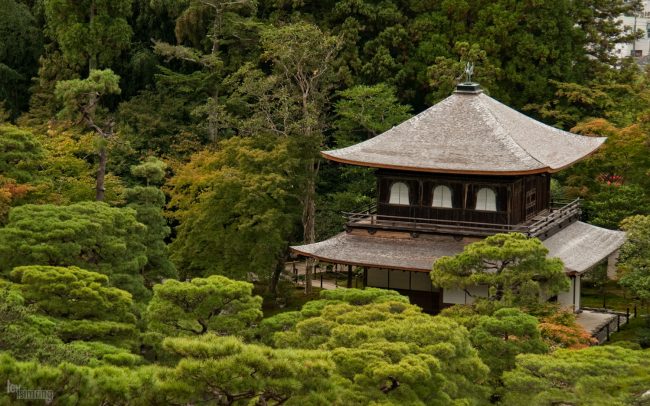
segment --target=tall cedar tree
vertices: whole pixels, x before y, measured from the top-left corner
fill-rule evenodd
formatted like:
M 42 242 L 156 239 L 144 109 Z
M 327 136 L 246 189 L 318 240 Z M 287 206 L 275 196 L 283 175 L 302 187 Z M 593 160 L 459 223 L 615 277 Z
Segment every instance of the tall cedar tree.
M 325 128 L 323 113 L 327 96 L 327 89 L 331 84 L 333 72 L 333 61 L 339 48 L 340 39 L 325 33 L 314 25 L 302 22 L 265 30 L 261 39 L 265 57 L 273 63 L 275 72 L 289 90 L 289 95 L 299 106 L 299 116 L 293 119 L 300 122 L 301 131 L 294 134 L 293 141 L 297 155 L 304 165 L 302 193 L 300 197 L 303 208 L 302 218 L 304 243 L 314 243 L 316 238 L 315 226 L 316 209 L 315 205 L 317 176 L 320 168 L 319 150 L 324 144 L 323 132 Z M 305 292 L 311 293 L 311 275 L 313 268 L 313 260 L 308 258 L 305 279 Z

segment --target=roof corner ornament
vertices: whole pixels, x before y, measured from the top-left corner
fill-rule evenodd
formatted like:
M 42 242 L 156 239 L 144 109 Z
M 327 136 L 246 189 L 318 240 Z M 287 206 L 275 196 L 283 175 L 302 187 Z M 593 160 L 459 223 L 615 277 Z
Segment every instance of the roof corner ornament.
M 472 76 L 474 72 L 474 64 L 468 61 L 465 67 L 464 72 L 466 76 L 466 80 L 465 83 L 472 83 Z

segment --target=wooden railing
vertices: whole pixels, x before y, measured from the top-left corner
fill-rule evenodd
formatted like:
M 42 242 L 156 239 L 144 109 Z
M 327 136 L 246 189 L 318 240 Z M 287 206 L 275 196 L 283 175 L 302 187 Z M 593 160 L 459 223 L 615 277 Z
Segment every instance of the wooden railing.
M 579 218 L 580 214 L 580 207 L 579 199 L 557 206 L 552 205 L 549 214 L 531 223 L 522 223 L 517 225 L 437 219 L 433 219 L 377 214 L 377 206 L 371 206 L 358 211 L 343 213 L 347 220 L 347 228 L 364 228 L 370 231 L 385 230 L 391 230 L 415 232 L 442 233 L 465 235 L 486 236 L 498 233 L 511 232 L 519 232 L 532 237 L 539 237 L 568 221 Z
M 550 212 L 547 216 L 527 226 L 528 228 L 527 235 L 531 237 L 537 237 L 546 233 L 559 224 L 561 224 L 567 220 L 574 218 L 578 219 L 581 213 L 580 204 L 580 199 L 575 199 L 567 204 Z

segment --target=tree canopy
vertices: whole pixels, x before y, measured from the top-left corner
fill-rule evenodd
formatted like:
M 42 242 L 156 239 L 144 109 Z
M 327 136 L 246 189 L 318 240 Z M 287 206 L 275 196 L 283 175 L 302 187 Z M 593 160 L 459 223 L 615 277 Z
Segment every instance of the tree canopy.
M 583 405 L 592 404 L 626 405 L 643 403 L 642 398 L 650 381 L 648 351 L 631 350 L 615 346 L 605 346 L 585 349 L 580 351 L 560 350 L 548 355 L 520 355 L 517 359 L 517 366 L 515 370 L 505 373 L 504 378 L 506 390 L 504 404 L 509 405 L 529 404 L 534 405 L 549 405 L 562 403 Z
M 633 216 L 625 220 L 622 224 L 623 229 L 627 232 L 627 241 L 621 248 L 619 260 L 619 268 L 621 272 L 621 277 L 620 281 L 621 285 L 626 287 L 639 297 L 645 300 L 650 299 L 650 216 Z
M 278 267 L 286 247 L 286 242 L 296 220 L 295 208 L 297 204 L 294 180 L 289 176 L 296 168 L 285 141 L 276 138 L 278 143 L 263 145 L 259 139 L 243 138 L 234 138 L 220 143 L 220 149 L 214 152 L 207 151 L 196 154 L 190 162 L 179 170 L 178 174 L 171 183 L 171 206 L 175 208 L 175 217 L 181 222 L 176 239 L 171 245 L 172 258 L 184 277 L 203 276 L 218 273 L 237 278 L 246 278 L 249 273 L 257 275 L 260 279 L 271 280 Z
M 550 297 L 569 288 L 568 278 L 564 275 L 564 267 L 560 259 L 547 257 L 548 252 L 539 239 L 527 237 L 517 233 L 491 235 L 481 241 L 467 245 L 461 253 L 453 257 L 443 257 L 435 262 L 431 277 L 434 286 L 465 289 L 470 286 L 485 285 L 490 288 L 489 299 L 509 304 L 526 305 L 533 305 L 539 302 L 540 298 Z
M 277 347 L 284 348 L 322 349 L 331 351 L 337 370 L 352 385 L 351 403 L 384 402 L 391 404 L 418 404 L 463 402 L 470 404 L 480 404 L 487 396 L 485 384 L 488 370 L 471 347 L 467 331 L 451 320 L 443 318 L 434 318 L 422 313 L 418 307 L 398 301 L 383 300 L 379 303 L 355 304 L 323 302 L 319 307 L 305 306 L 302 311 L 306 316 L 296 323 L 294 327 L 274 334 L 274 342 Z
M 126 208 L 115 208 L 99 202 L 85 202 L 67 206 L 45 205 L 25 205 L 12 209 L 7 225 L 0 229 L 0 270 L 6 274 L 15 267 L 23 265 L 39 265 L 76 266 L 102 273 L 110 277 L 111 284 L 131 292 L 138 298 L 146 294 L 140 272 L 147 261 L 146 247 L 143 243 L 146 227 L 137 221 L 134 210 Z
M 181 282 L 171 279 L 154 287 L 154 294 L 147 309 L 147 317 L 150 329 L 169 335 L 203 335 L 209 332 L 217 334 L 234 334 L 245 335 L 247 329 L 261 318 L 261 297 L 252 295 L 252 284 L 246 282 L 234 281 L 220 275 L 213 275 L 206 278 L 195 278 L 188 282 Z

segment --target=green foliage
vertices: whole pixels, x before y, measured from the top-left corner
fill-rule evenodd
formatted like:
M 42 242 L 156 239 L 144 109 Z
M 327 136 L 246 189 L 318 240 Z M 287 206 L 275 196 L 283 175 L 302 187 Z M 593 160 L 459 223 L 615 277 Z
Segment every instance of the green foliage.
M 103 366 L 92 368 L 64 363 L 58 366 L 46 366 L 33 362 L 20 362 L 5 354 L 0 354 L 0 380 L 19 386 L 24 390 L 33 389 L 39 389 L 50 392 L 45 393 L 54 405 L 66 405 L 70 404 L 91 405 L 103 404 L 120 405 L 141 405 L 158 404 L 162 401 L 152 389 L 156 368 L 148 368 L 130 369 L 111 366 Z M 5 393 L 0 400 L 0 404 L 7 405 L 32 405 L 34 400 L 17 399 L 17 393 Z
M 245 279 L 248 273 L 253 273 L 267 282 L 283 260 L 288 238 L 293 229 L 296 220 L 297 202 L 294 180 L 289 174 L 294 173 L 296 164 L 289 154 L 287 141 L 281 139 L 243 138 L 236 137 L 221 143 L 218 151 L 206 151 L 196 154 L 188 164 L 179 170 L 171 182 L 171 197 L 170 206 L 175 210 L 172 214 L 180 222 L 176 238 L 170 246 L 172 258 L 183 277 L 203 276 L 221 274 L 238 279 Z
M 120 77 L 110 69 L 100 70 L 92 69 L 87 79 L 76 79 L 57 82 L 55 90 L 56 97 L 60 99 L 64 107 L 60 114 L 62 117 L 76 119 L 80 116 L 84 118 L 89 115 L 92 115 L 99 97 L 109 95 L 120 94 L 121 90 L 119 86 Z
M 0 8 L 3 12 L 0 15 L 0 59 L 0 107 L 4 101 L 4 106 L 14 118 L 17 113 L 26 108 L 28 103 L 30 79 L 36 74 L 38 63 L 38 58 L 42 50 L 42 34 L 28 6 L 22 2 L 13 0 L 1 0 Z
M 68 344 L 68 347 L 73 348 L 78 351 L 85 353 L 92 354 L 97 360 L 92 359 L 88 361 L 88 365 L 93 366 L 107 365 L 124 366 L 130 367 L 141 364 L 143 360 L 140 356 L 131 353 L 125 349 L 113 346 L 102 342 L 94 341 L 75 341 Z
M 564 272 L 564 266 L 558 258 L 546 258 L 548 252 L 539 239 L 527 237 L 518 233 L 494 235 L 465 247 L 463 252 L 453 257 L 443 257 L 435 262 L 431 276 L 434 286 L 465 289 L 470 286 L 487 285 L 490 290 L 490 299 L 502 302 L 507 305 L 526 305 L 533 306 L 539 303 L 540 297 L 549 297 L 569 289 L 569 281 Z
M 11 212 L 6 227 L 0 229 L 0 271 L 6 274 L 15 267 L 23 265 L 41 265 L 76 266 L 107 275 L 112 285 L 131 292 L 137 299 L 147 295 L 140 273 L 147 261 L 146 247 L 143 243 L 146 227 L 137 221 L 134 210 L 126 208 L 113 208 L 101 202 L 86 202 L 65 206 L 43 205 L 26 205 L 14 208 Z
M 61 321 L 57 323 L 56 330 L 56 334 L 64 343 L 68 343 L 76 341 L 100 341 L 108 343 L 113 343 L 117 345 L 128 345 L 127 340 L 138 336 L 135 324 L 110 321 L 96 320 L 73 320 L 71 321 Z
M 23 296 L 28 304 L 33 304 L 42 312 L 50 316 L 71 319 L 99 319 L 130 322 L 135 322 L 135 317 L 132 312 L 132 299 L 129 293 L 119 289 L 108 286 L 108 276 L 74 267 L 33 266 L 16 267 L 11 273 L 11 278 L 20 285 Z
M 410 107 L 399 103 L 394 89 L 383 83 L 373 86 L 356 86 L 338 93 L 340 99 L 334 105 L 336 116 L 333 125 L 335 130 L 334 140 L 337 147 L 345 147 L 373 137 L 404 121 L 410 117 Z M 340 213 L 353 211 L 372 205 L 376 188 L 376 180 L 373 171 L 368 168 L 348 166 L 329 165 L 325 164 L 322 168 L 318 188 L 321 193 L 317 206 L 318 239 L 328 238 L 343 229 L 344 221 Z
M 165 204 L 165 195 L 160 189 L 150 186 L 144 187 L 138 186 L 127 190 L 125 196 L 127 203 L 127 207 L 136 210 L 136 220 L 146 226 L 147 230 L 142 241 L 146 248 L 147 262 L 141 272 L 147 286 L 150 287 L 166 278 L 177 278 L 177 272 L 175 267 L 168 257 L 168 249 L 165 240 L 172 232 L 163 214 L 163 208 Z
M 152 151 L 159 156 L 166 155 L 184 159 L 199 149 L 204 139 L 191 118 L 191 113 L 194 107 L 206 96 L 201 77 L 190 76 L 180 79 L 172 72 L 167 74 L 164 72 L 156 76 L 156 91 L 146 90 L 131 99 L 120 104 L 117 117 L 120 125 L 120 135 L 124 139 L 138 151 Z
M 341 57 L 351 81 L 367 83 L 385 82 L 400 89 L 400 99 L 420 108 L 439 97 L 439 79 L 459 80 L 463 70 L 454 71 L 460 53 L 454 47 L 460 42 L 471 44 L 485 53 L 485 59 L 476 59 L 478 72 L 493 65 L 501 73 L 489 89 L 498 98 L 520 107 L 534 100 L 545 101 L 553 94 L 547 83 L 551 79 L 572 82 L 581 81 L 614 65 L 615 44 L 630 42 L 630 36 L 616 26 L 615 19 L 635 5 L 619 0 L 600 2 L 580 2 L 548 0 L 533 3 L 501 1 L 482 2 L 476 1 L 411 2 L 387 1 L 380 3 L 370 1 L 345 0 L 333 2 L 322 2 L 317 5 L 303 2 L 279 2 L 274 9 L 280 14 L 293 6 L 296 10 L 296 17 L 307 13 L 316 21 L 323 21 L 346 40 Z M 432 67 L 445 69 L 436 69 L 433 84 L 426 68 Z
M 143 163 L 131 167 L 131 174 L 136 177 L 144 179 L 146 183 L 146 186 L 160 184 L 164 179 L 167 166 L 164 162 L 153 156 L 149 156 Z
M 155 283 L 159 283 L 166 278 L 177 278 L 177 272 L 175 267 L 168 257 L 168 250 L 165 240 L 171 233 L 171 228 L 167 225 L 167 221 L 163 215 L 163 209 L 165 205 L 165 195 L 159 188 L 149 185 L 160 184 L 164 179 L 167 166 L 164 162 L 154 157 L 149 157 L 143 163 L 131 167 L 131 172 L 135 177 L 143 178 L 146 182 L 146 187 L 138 186 L 127 190 L 126 194 L 127 206 L 136 210 L 136 219 L 147 227 L 147 231 L 144 243 L 146 247 L 148 260 L 142 272 L 146 284 L 149 288 Z
M 411 110 L 409 106 L 400 104 L 395 94 L 395 90 L 383 83 L 372 86 L 359 85 L 339 92 L 340 99 L 336 102 L 335 107 L 337 117 L 334 123 L 336 131 L 336 143 L 338 147 L 349 146 L 373 137 L 410 118 Z
M 63 0 L 49 0 L 44 3 L 48 26 L 68 62 L 81 67 L 89 66 L 91 70 L 103 66 L 108 66 L 129 46 L 132 32 L 127 20 L 131 13 L 131 6 L 132 0 L 85 0 L 81 1 Z
M 34 329 L 48 335 L 55 335 L 64 343 L 70 343 L 78 340 L 87 341 L 103 341 L 122 346 L 133 345 L 129 340 L 137 336 L 135 325 L 136 318 L 130 293 L 108 286 L 108 276 L 72 267 L 67 268 L 47 266 L 25 266 L 16 268 L 11 272 L 11 276 L 16 282 L 16 287 L 22 294 L 25 305 L 30 306 L 34 312 L 46 315 L 49 327 L 43 329 L 35 319 L 23 320 L 25 330 Z M 64 356 L 64 360 L 83 363 L 96 358 L 103 359 L 103 353 L 97 354 L 77 345 L 57 345 L 62 350 L 81 354 L 89 360 L 79 361 L 73 356 Z
M 7 332 L 11 324 L 25 320 L 30 313 L 30 309 L 25 306 L 24 299 L 19 293 L 19 292 L 11 288 L 11 284 L 1 279 L 0 280 L 0 332 L 5 333 Z M 4 347 L 0 344 L 0 348 Z
M 15 126 L 7 125 L 0 125 L 0 175 L 21 182 L 28 182 L 34 179 L 34 173 L 38 167 L 38 163 L 43 157 L 43 149 L 38 139 L 30 132 Z
M 617 229 L 621 221 L 626 218 L 635 215 L 650 213 L 650 196 L 644 189 L 637 185 L 627 186 L 621 186 L 611 185 L 602 187 L 600 191 L 592 196 L 584 205 L 591 223 L 595 225 L 612 229 Z
M 592 84 L 564 83 L 553 80 L 549 81 L 556 89 L 553 100 L 547 101 L 542 105 L 528 105 L 525 109 L 535 110 L 545 119 L 562 128 L 572 128 L 587 118 L 607 117 L 609 116 L 615 103 L 611 95 L 607 93 L 607 87 Z
M 644 112 L 635 122 L 628 126 L 620 128 L 606 120 L 600 119 L 589 120 L 573 128 L 572 131 L 580 134 L 606 136 L 608 141 L 591 157 L 585 163 L 569 173 L 581 174 L 582 171 L 593 180 L 598 180 L 605 185 L 639 185 L 644 188 L 649 185 L 647 173 L 650 168 L 650 149 L 648 129 L 648 115 Z M 591 186 L 588 181 L 583 180 L 582 183 Z
M 281 108 L 288 107 L 283 114 L 294 112 L 294 116 L 288 116 L 292 126 L 283 126 L 290 140 L 291 156 L 297 159 L 300 166 L 295 177 L 298 182 L 296 194 L 302 207 L 302 234 L 304 243 L 314 243 L 316 239 L 316 190 L 318 173 L 320 168 L 319 151 L 324 141 L 325 119 L 325 104 L 329 90 L 336 79 L 336 73 L 332 68 L 333 61 L 340 48 L 341 38 L 327 33 L 311 23 L 301 21 L 276 28 L 264 30 L 261 34 L 261 44 L 264 50 L 262 57 L 272 63 L 274 75 L 271 77 L 281 91 L 282 99 Z M 312 290 L 311 276 L 313 264 L 310 258 L 306 265 L 305 291 L 308 295 Z M 274 134 L 279 132 L 267 124 L 264 129 Z
M 338 374 L 345 378 L 352 391 L 346 401 L 350 404 L 366 404 L 376 402 L 391 404 L 482 404 L 486 396 L 484 384 L 488 371 L 470 344 L 467 331 L 451 320 L 423 314 L 418 307 L 401 302 L 386 301 L 357 306 L 344 303 L 323 303 L 318 313 L 300 320 L 292 329 L 275 333 L 274 337 L 275 345 L 282 348 L 324 349 L 330 351 Z M 302 312 L 310 311 L 306 305 Z
M 97 140 L 94 134 L 86 132 L 80 132 L 74 129 L 64 130 L 57 128 L 42 134 L 37 134 L 44 150 L 44 158 L 40 163 L 41 169 L 38 173 L 40 180 L 38 190 L 34 192 L 35 199 L 28 202 L 45 203 L 51 203 L 62 205 L 95 199 L 95 187 L 97 168 L 95 158 L 97 150 Z M 105 178 L 105 201 L 112 205 L 122 205 L 124 201 L 124 181 L 114 174 L 108 173 Z M 110 154 L 116 146 L 115 139 L 99 142 L 106 147 Z
M 192 403 L 206 399 L 214 399 L 214 404 L 224 404 L 243 405 L 255 403 L 273 405 L 285 404 L 290 405 L 309 405 L 341 404 L 347 400 L 334 371 L 333 363 L 325 352 L 288 349 L 274 349 L 258 345 L 244 344 L 241 340 L 234 337 L 219 337 L 212 334 L 208 334 L 197 338 L 169 338 L 165 340 L 165 347 L 184 357 L 176 367 L 160 375 L 160 390 L 167 403 Z
M 181 282 L 174 280 L 168 280 L 161 284 L 154 286 L 154 294 L 147 309 L 147 319 L 151 330 L 156 331 L 169 335 L 200 335 L 208 333 L 246 335 L 249 328 L 262 317 L 261 306 L 262 301 L 261 297 L 252 295 L 253 285 L 246 282 L 234 281 L 219 275 L 214 275 L 207 278 L 195 278 L 188 282 Z
M 376 288 L 367 288 L 365 289 L 348 289 L 326 290 L 321 291 L 320 295 L 322 299 L 332 301 L 339 301 L 348 303 L 357 306 L 365 305 L 373 303 L 396 302 L 409 303 L 408 298 L 395 291 Z
M 498 309 L 492 316 L 482 316 L 478 319 L 476 327 L 471 328 L 470 335 L 472 343 L 478 350 L 482 360 L 488 366 L 493 377 L 498 378 L 506 371 L 515 367 L 515 358 L 518 354 L 535 353 L 545 353 L 549 350 L 542 338 L 538 329 L 538 323 L 536 318 L 525 313 L 518 309 L 510 308 Z
M 95 141 L 98 158 L 98 168 L 96 176 L 96 200 L 101 201 L 105 200 L 107 161 L 107 141 L 114 139 L 114 121 L 112 117 L 105 117 L 104 109 L 98 106 L 101 97 L 109 95 L 116 95 L 121 93 L 119 82 L 120 78 L 111 69 L 99 70 L 91 68 L 88 78 L 83 80 L 75 79 L 57 82 L 55 92 L 56 97 L 62 101 L 63 107 L 58 116 L 77 120 L 77 125 L 83 123 L 87 128 L 92 130 L 98 137 Z
M 634 216 L 624 220 L 621 225 L 627 234 L 627 240 L 621 248 L 620 253 L 618 266 L 621 272 L 620 284 L 633 292 L 634 295 L 644 300 L 650 300 L 650 216 Z
M 82 324 L 86 322 L 84 327 L 77 325 L 76 336 L 80 333 L 86 337 L 89 331 L 97 331 L 105 324 L 111 324 L 123 326 L 131 337 L 134 333 L 134 325 L 128 324 L 94 320 L 90 322 L 84 321 L 71 321 L 51 318 L 39 315 L 35 306 L 27 305 L 19 292 L 21 286 L 5 284 L 0 290 L 0 351 L 4 351 L 21 360 L 32 360 L 51 365 L 57 365 L 62 362 L 70 362 L 76 364 L 96 364 L 113 363 L 104 356 L 109 353 L 122 358 L 130 356 L 127 350 L 98 342 L 74 342 L 67 344 L 60 337 L 72 339 L 72 337 L 66 337 L 63 333 L 69 324 Z M 100 337 L 96 333 L 93 338 L 117 341 L 126 337 L 106 336 Z
M 36 173 L 44 156 L 43 150 L 40 142 L 31 132 L 8 124 L 0 125 L 0 225 L 5 222 L 11 207 L 26 202 L 37 188 L 34 184 L 39 181 Z
M 367 288 L 363 289 L 347 289 L 323 290 L 319 293 L 321 300 L 312 300 L 304 304 L 300 311 L 289 312 L 285 312 L 263 319 L 260 323 L 257 334 L 260 339 L 266 343 L 273 343 L 273 333 L 292 329 L 300 321 L 310 317 L 318 317 L 326 306 L 342 303 L 358 306 L 362 306 L 377 303 L 396 302 L 408 304 L 408 298 L 395 291 L 376 288 Z
M 587 405 L 627 405 L 644 404 L 648 399 L 641 399 L 650 383 L 650 354 L 648 350 L 643 351 L 626 349 L 616 346 L 590 347 L 581 351 L 559 350 L 548 355 L 522 355 L 517 358 L 517 368 L 504 374 L 506 393 L 503 405 L 549 405 L 564 404 Z

